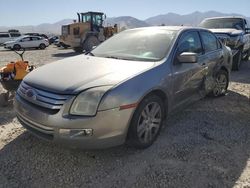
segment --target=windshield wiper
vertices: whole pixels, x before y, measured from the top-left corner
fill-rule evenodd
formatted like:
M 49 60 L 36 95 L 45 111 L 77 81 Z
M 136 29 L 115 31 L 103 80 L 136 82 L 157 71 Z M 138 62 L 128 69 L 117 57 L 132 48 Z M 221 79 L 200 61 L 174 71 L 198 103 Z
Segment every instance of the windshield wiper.
M 124 57 L 110 56 L 104 56 L 104 58 L 108 58 L 122 60 L 134 60 L 136 59 L 128 57 Z

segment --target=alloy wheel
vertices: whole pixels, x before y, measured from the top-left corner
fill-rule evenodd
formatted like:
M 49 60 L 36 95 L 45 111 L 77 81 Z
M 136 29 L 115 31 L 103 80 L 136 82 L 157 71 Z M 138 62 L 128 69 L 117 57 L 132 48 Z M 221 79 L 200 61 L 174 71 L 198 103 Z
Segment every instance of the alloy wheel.
M 150 143 L 157 135 L 161 125 L 162 115 L 162 110 L 160 105 L 156 102 L 152 102 L 148 104 L 147 104 L 142 111 L 139 118 L 137 128 L 137 132 L 140 142 L 145 143 Z
M 215 96 L 219 96 L 226 93 L 228 83 L 228 79 L 226 75 L 224 74 L 219 74 L 216 79 L 215 82 L 215 87 L 213 91 L 214 95 Z

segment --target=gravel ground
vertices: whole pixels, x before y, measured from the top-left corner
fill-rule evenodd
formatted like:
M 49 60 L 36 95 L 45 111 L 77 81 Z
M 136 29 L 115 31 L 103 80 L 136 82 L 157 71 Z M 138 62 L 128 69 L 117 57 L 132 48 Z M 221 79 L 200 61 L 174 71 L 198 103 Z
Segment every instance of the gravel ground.
M 229 94 L 224 97 L 216 98 L 206 98 L 169 117 L 161 134 L 155 143 L 149 148 L 145 150 L 137 150 L 124 146 L 103 150 L 93 151 L 73 150 L 45 142 L 32 136 L 22 128 L 16 119 L 11 106 L 0 108 L 0 187 L 125 187 L 239 187 L 250 187 L 250 71 L 250 61 L 244 63 L 241 71 L 232 73 Z M 45 64 L 55 60 L 74 55 L 73 50 L 59 50 L 50 46 L 47 50 L 28 51 L 24 58 L 37 65 Z M 7 51 L 0 51 L 0 65 L 17 58 L 13 52 Z M 4 91 L 0 87 L 0 92 Z

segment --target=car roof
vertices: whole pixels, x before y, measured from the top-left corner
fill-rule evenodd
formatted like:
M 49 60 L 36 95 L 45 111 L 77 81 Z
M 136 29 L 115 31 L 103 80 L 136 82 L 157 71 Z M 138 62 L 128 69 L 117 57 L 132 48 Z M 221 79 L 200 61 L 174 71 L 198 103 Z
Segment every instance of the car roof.
M 240 16 L 226 16 L 222 17 L 213 17 L 204 19 L 204 20 L 208 20 L 219 19 L 230 19 L 234 18 L 239 19 L 244 19 L 244 17 Z
M 203 30 L 208 31 L 210 30 L 201 27 L 185 26 L 152 26 L 148 27 L 144 27 L 132 29 L 129 30 L 144 30 L 145 28 L 145 30 L 149 29 L 148 30 L 153 29 L 157 29 L 161 30 L 159 29 L 163 30 L 161 29 L 176 31 L 192 30 Z
M 23 35 L 18 38 L 21 38 L 32 37 L 36 37 L 43 38 L 41 36 L 37 36 L 29 35 Z

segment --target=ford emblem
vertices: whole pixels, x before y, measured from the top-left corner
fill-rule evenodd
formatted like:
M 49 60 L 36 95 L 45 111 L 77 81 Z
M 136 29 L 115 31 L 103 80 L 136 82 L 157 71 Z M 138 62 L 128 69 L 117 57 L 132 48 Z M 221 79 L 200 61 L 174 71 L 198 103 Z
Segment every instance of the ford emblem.
M 36 99 L 36 95 L 34 90 L 30 89 L 29 88 L 26 92 L 26 97 L 31 98 L 34 100 Z

